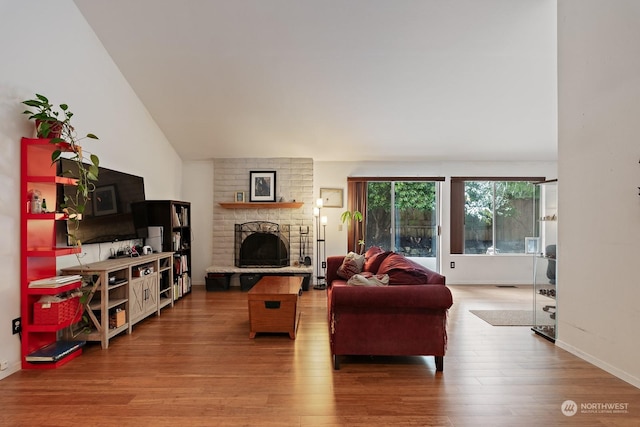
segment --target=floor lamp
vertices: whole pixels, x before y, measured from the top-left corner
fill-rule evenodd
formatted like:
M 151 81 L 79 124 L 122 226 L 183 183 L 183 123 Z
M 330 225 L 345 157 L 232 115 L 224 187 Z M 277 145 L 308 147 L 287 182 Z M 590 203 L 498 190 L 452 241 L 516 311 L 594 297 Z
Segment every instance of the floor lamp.
M 316 270 L 317 268 L 316 283 L 313 289 L 322 290 L 327 288 L 326 279 L 326 234 L 327 216 L 321 216 L 321 210 L 323 206 L 323 199 L 319 198 L 316 202 L 316 207 L 314 207 L 314 216 L 316 224 Z

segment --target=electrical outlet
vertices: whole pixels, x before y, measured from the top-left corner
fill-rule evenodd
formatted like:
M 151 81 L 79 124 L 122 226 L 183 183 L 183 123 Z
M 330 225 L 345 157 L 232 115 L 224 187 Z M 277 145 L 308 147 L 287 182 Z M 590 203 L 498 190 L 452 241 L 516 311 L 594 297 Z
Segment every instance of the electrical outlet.
M 8 361 L 4 360 L 0 361 L 0 371 L 3 371 L 7 369 L 8 367 Z
M 455 268 L 455 263 L 456 262 L 452 261 L 450 263 L 450 268 L 453 269 Z
M 21 332 L 21 318 L 17 318 L 13 320 L 12 321 L 12 334 L 17 334 Z

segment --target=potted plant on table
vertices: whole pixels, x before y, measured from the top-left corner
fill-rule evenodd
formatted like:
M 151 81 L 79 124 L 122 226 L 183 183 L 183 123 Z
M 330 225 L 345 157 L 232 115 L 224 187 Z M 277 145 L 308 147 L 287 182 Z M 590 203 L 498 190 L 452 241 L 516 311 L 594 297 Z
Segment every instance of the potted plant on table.
M 84 139 L 99 139 L 95 134 L 89 133 L 82 137 L 78 137 L 71 123 L 71 119 L 74 115 L 69 109 L 68 104 L 61 104 L 55 109 L 46 96 L 37 93 L 35 98 L 21 102 L 31 108 L 22 112 L 36 122 L 36 134 L 38 138 L 50 138 L 50 143 L 59 147 L 52 152 L 51 161 L 55 162 L 61 158 L 63 152 L 70 153 L 69 159 L 73 161 L 78 169 L 74 171 L 63 171 L 63 175 L 77 180 L 75 195 L 70 196 L 65 195 L 61 209 L 67 216 L 72 225 L 69 230 L 75 230 L 79 228 L 80 222 L 92 193 L 95 189 L 95 182 L 98 178 L 99 157 L 93 153 L 85 157 L 82 148 L 78 143 Z M 69 232 L 71 240 L 75 245 L 82 245 L 73 232 Z

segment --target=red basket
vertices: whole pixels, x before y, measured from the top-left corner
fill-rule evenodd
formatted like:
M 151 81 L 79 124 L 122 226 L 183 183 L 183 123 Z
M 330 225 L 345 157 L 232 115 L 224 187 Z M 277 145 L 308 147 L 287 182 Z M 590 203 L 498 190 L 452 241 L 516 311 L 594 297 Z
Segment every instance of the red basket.
M 34 305 L 34 324 L 39 325 L 55 325 L 62 324 L 69 321 L 76 315 L 80 315 L 79 304 L 79 297 L 75 296 L 58 302 L 44 302 L 46 303 L 36 302 Z

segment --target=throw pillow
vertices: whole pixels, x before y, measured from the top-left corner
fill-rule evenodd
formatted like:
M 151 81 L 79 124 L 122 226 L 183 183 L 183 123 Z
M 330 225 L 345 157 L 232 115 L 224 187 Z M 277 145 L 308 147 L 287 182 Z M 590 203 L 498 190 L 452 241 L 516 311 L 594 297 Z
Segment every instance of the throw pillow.
M 368 259 L 372 257 L 377 254 L 384 252 L 384 251 L 381 247 L 377 246 L 371 246 L 365 253 L 365 259 Z
M 354 286 L 387 286 L 389 283 L 389 276 L 385 274 L 386 275 L 377 275 L 367 272 L 362 272 L 364 273 L 354 275 L 347 281 L 347 285 Z
M 364 264 L 364 255 L 359 255 L 353 252 L 349 252 L 345 257 L 341 266 L 338 268 L 337 273 L 338 276 L 344 279 L 350 279 L 354 275 L 361 272 Z
M 386 252 L 376 253 L 370 257 L 365 259 L 365 264 L 364 262 L 363 270 L 368 272 L 377 273 L 380 266 L 383 261 L 393 252 L 388 251 Z
M 394 253 L 386 257 L 382 263 L 379 266 L 378 272 L 381 274 L 388 274 L 390 279 L 390 285 L 403 284 L 401 285 L 427 284 L 429 277 L 429 273 L 427 269 L 400 254 Z

